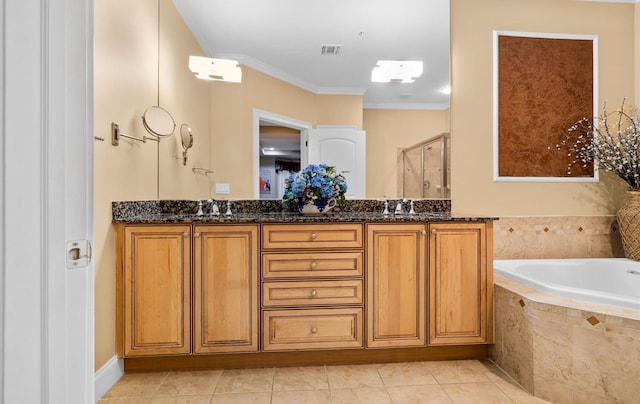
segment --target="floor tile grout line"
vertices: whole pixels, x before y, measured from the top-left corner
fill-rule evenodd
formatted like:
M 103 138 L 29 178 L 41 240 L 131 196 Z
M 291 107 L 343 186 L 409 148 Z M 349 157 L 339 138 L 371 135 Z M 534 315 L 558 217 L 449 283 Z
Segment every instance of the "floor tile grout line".
M 445 383 L 440 382 L 434 375 L 432 369 L 428 372 L 436 383 L 422 383 L 401 385 L 407 387 L 412 386 L 433 385 L 437 385 L 444 389 L 447 385 L 454 384 L 485 384 L 490 385 L 495 388 L 511 402 L 517 402 L 517 398 L 512 397 L 502 386 L 507 387 L 504 383 L 508 384 L 528 395 L 534 397 L 521 386 L 513 382 L 509 375 L 496 365 L 495 367 L 487 367 L 485 363 L 480 362 L 484 367 L 484 372 L 485 380 L 472 380 L 462 381 L 456 380 Z M 210 402 L 212 402 L 217 394 L 222 394 L 216 392 L 220 382 L 225 373 L 225 369 L 221 369 L 221 372 L 217 376 L 213 386 L 213 391 L 209 393 L 197 394 L 191 394 L 157 395 L 160 390 L 167 382 L 173 374 L 179 373 L 179 371 L 172 370 L 165 372 L 158 372 L 161 376 L 159 383 L 153 391 L 143 396 L 135 396 L 140 398 L 147 399 L 147 401 L 153 400 L 158 397 L 169 397 L 210 396 Z M 389 386 L 383 377 L 380 366 L 374 367 L 382 386 L 361 386 L 357 388 L 383 388 L 388 398 L 393 401 L 388 388 L 398 386 Z M 271 370 L 270 385 L 270 402 L 273 404 L 275 388 L 275 383 L 279 367 L 276 366 L 267 368 Z M 328 370 L 328 366 L 325 363 L 322 368 L 324 372 L 326 383 L 332 401 L 337 387 L 332 385 Z M 294 390 L 295 391 L 318 390 L 325 390 L 323 389 L 306 389 Z M 128 396 L 110 397 L 116 399 L 121 398 L 134 397 L 134 396 Z M 345 386 L 346 389 L 352 389 L 357 387 L 349 387 Z M 492 375 L 498 376 L 496 378 L 489 377 Z M 452 399 L 448 392 L 446 396 Z M 243 393 L 241 392 L 227 392 L 230 393 Z M 489 362 L 495 365 L 491 360 Z

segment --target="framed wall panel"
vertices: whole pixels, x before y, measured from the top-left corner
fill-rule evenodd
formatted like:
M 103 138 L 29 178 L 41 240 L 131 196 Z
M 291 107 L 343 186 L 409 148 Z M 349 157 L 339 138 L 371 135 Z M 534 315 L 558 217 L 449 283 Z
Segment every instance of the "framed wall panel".
M 577 121 L 586 117 L 592 119 L 597 115 L 597 36 L 494 31 L 494 181 L 501 182 L 593 182 L 598 180 L 597 166 L 590 164 L 585 168 L 579 167 L 567 172 L 569 158 L 566 153 L 555 150 L 555 146 L 564 139 L 568 129 Z

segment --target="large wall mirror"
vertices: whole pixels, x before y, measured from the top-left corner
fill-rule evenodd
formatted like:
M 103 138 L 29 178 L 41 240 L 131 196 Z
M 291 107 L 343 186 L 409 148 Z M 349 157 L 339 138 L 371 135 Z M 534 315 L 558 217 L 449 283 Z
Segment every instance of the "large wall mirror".
M 161 143 L 159 153 L 159 198 L 279 198 L 282 172 L 287 173 L 305 164 L 305 128 L 345 126 L 366 131 L 366 198 L 391 198 L 403 196 L 401 150 L 448 131 L 449 107 L 449 0 L 400 0 L 392 2 L 379 0 L 319 1 L 279 0 L 275 2 L 256 0 L 223 1 L 159 0 L 159 104 L 175 114 L 178 127 L 186 123 L 194 131 L 188 165 L 184 164 L 179 136 L 174 141 Z M 244 71 L 241 84 L 199 80 L 188 72 L 188 52 L 195 50 L 182 39 L 189 32 L 203 56 L 238 60 Z M 422 61 L 422 74 L 417 78 L 404 79 L 401 74 L 409 68 L 404 65 L 390 68 L 390 82 L 372 82 L 372 71 L 379 61 Z M 257 109 L 299 124 L 292 127 L 269 120 L 261 121 L 257 139 L 253 119 Z M 198 102 L 182 99 L 175 94 L 188 87 L 197 94 Z M 188 77 L 176 81 L 172 75 L 181 68 Z M 258 164 L 254 159 L 256 152 L 261 158 Z

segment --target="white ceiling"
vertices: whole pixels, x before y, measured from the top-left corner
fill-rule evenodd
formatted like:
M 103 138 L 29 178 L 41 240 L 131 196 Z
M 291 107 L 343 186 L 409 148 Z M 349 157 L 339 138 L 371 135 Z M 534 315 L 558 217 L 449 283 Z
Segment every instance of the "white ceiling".
M 449 84 L 449 0 L 197 0 L 172 0 L 208 57 L 235 58 L 243 64 L 319 94 L 354 94 L 363 95 L 364 108 L 391 108 L 446 109 L 449 105 L 449 96 L 440 91 Z M 423 60 L 424 74 L 412 84 L 386 83 L 371 83 L 371 71 L 378 60 Z M 338 55 L 321 55 L 321 46 L 326 45 L 342 45 Z

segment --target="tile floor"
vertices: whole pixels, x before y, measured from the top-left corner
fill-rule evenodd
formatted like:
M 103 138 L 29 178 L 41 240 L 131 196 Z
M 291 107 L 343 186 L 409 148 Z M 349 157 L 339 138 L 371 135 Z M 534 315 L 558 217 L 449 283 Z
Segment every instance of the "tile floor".
M 150 404 L 170 403 L 174 404 L 263 403 L 269 404 L 302 403 L 306 404 L 321 403 L 392 403 L 396 404 L 441 403 L 546 403 L 535 398 L 522 389 L 493 363 L 489 361 L 468 360 L 463 361 L 414 362 L 364 365 L 333 365 L 306 367 L 189 371 L 179 371 L 125 374 L 97 403 L 102 404 L 131 403 Z

